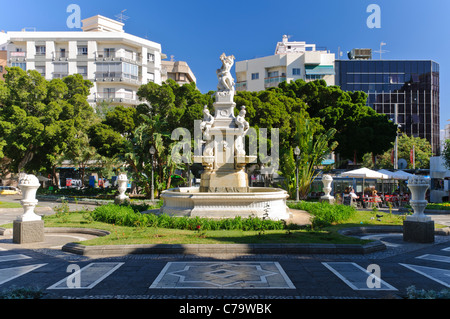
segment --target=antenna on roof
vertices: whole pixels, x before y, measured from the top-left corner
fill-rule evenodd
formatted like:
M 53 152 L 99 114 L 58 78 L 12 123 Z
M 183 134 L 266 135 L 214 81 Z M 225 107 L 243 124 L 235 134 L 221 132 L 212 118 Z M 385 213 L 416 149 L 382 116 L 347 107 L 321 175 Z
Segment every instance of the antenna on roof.
M 380 45 L 380 50 L 378 51 L 373 51 L 380 54 L 380 60 L 382 60 L 382 53 L 386 53 L 390 51 L 382 50 L 382 46 L 386 45 L 386 43 L 385 42 L 381 42 Z
M 128 19 L 129 19 L 129 17 L 123 14 L 126 10 L 127 12 L 127 9 L 123 9 L 125 10 L 122 10 L 120 14 L 114 16 L 116 17 L 118 21 L 122 23 Z

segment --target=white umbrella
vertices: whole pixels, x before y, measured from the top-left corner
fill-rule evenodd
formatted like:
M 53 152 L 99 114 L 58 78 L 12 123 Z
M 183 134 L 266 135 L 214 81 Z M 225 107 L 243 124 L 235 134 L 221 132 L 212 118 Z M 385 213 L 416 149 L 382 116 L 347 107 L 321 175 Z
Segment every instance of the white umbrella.
M 373 179 L 390 179 L 390 176 L 367 168 L 362 168 L 354 170 L 345 172 L 341 174 L 341 176 L 346 177 L 356 178 Z
M 363 180 L 363 192 L 364 194 L 365 179 L 390 179 L 390 176 L 367 168 L 362 168 L 354 170 L 345 172 L 340 175 L 344 177 L 357 178 L 362 178 Z
M 402 170 L 397 170 L 399 171 L 395 172 L 395 175 L 397 179 L 408 180 L 410 176 L 411 177 L 416 175 L 412 174 L 406 172 Z
M 389 179 L 396 179 L 396 177 L 395 173 L 384 169 L 380 169 L 379 171 L 378 169 L 378 172 L 389 176 Z

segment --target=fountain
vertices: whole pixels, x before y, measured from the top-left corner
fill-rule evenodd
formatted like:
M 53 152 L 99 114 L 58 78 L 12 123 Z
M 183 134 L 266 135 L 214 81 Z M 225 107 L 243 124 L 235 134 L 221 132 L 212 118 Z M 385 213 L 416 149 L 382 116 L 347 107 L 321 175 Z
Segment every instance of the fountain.
M 256 162 L 256 156 L 246 155 L 244 147 L 245 137 L 250 127 L 245 118 L 246 112 L 245 107 L 241 108 L 238 116 L 234 115 L 235 104 L 234 99 L 234 80 L 231 75 L 230 70 L 234 63 L 234 56 L 227 56 L 223 53 L 220 58 L 222 66 L 217 72 L 219 82 L 214 106 L 214 117 L 205 106 L 203 111 L 204 117 L 200 127 L 203 134 L 202 145 L 202 154 L 194 157 L 194 162 L 203 164 L 204 170 L 201 176 L 200 187 L 183 187 L 166 190 L 160 195 L 165 200 L 160 212 L 174 216 L 193 216 L 212 218 L 231 218 L 237 216 L 247 217 L 252 216 L 269 218 L 275 220 L 287 220 L 290 216 L 289 208 L 286 206 L 287 192 L 281 189 L 265 187 L 249 187 L 248 176 L 245 170 L 246 164 Z

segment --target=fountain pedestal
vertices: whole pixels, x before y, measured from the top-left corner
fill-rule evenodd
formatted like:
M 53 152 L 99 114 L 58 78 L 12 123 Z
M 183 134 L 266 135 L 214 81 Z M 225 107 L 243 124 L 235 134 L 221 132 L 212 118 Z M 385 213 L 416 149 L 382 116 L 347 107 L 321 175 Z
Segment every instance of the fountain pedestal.
M 413 215 L 407 217 L 403 224 L 403 240 L 408 242 L 425 243 L 430 243 L 434 242 L 434 221 L 423 213 L 428 203 L 425 199 L 426 192 L 429 186 L 427 180 L 421 176 L 416 176 L 408 179 L 408 187 L 411 192 L 411 197 L 410 204 L 413 209 L 414 213 Z

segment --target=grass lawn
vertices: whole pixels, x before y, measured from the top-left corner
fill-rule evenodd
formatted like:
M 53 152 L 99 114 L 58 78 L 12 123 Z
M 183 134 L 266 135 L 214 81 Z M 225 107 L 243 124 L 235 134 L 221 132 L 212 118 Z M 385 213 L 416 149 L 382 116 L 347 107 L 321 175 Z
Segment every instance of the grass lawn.
M 21 204 L 17 203 L 9 202 L 1 202 L 0 200 L 0 208 L 22 208 Z
M 371 241 L 339 235 L 338 230 L 343 228 L 374 225 L 400 225 L 404 222 L 401 216 L 390 214 L 384 214 L 381 222 L 376 220 L 375 213 L 357 211 L 354 217 L 342 223 L 316 230 L 267 230 L 262 232 L 258 231 L 228 230 L 201 231 L 170 229 L 150 227 L 128 227 L 93 221 L 89 219 L 88 214 L 81 212 L 75 212 L 45 216 L 45 227 L 57 227 L 94 228 L 110 231 L 110 235 L 82 242 L 83 245 L 113 245 L 136 244 L 209 244 L 270 243 L 318 243 L 351 244 L 364 244 Z

